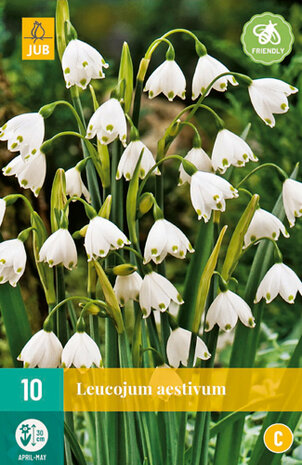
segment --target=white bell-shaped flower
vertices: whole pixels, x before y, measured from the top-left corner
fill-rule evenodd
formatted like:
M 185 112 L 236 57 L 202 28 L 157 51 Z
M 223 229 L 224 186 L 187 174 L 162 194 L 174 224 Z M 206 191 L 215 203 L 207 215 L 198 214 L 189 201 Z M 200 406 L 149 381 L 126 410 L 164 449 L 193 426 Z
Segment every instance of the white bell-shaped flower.
M 73 167 L 65 172 L 66 184 L 66 194 L 72 197 L 74 196 L 81 197 L 82 195 L 83 194 L 88 203 L 89 202 L 91 201 L 90 194 L 82 180 L 81 176 L 81 172 L 76 168 L 78 167 Z
M 252 81 L 248 88 L 251 102 L 257 114 L 268 126 L 273 127 L 275 126 L 275 119 L 273 114 L 279 114 L 286 113 L 289 109 L 287 96 L 298 92 L 298 89 L 280 80 L 272 78 L 260 78 Z
M 257 157 L 253 153 L 251 149 L 247 143 L 241 138 L 227 129 L 223 129 L 218 132 L 214 145 L 212 155 L 212 164 L 215 171 L 219 170 L 218 171 L 223 174 L 230 165 L 241 167 L 245 165 L 249 160 L 254 161 L 258 161 Z
M 287 303 L 294 303 L 298 291 L 302 296 L 302 285 L 301 281 L 294 271 L 283 263 L 275 263 L 265 275 L 259 286 L 256 294 L 255 303 L 259 303 L 260 299 L 265 297 L 266 303 L 270 303 L 279 294 Z
M 85 332 L 76 332 L 69 340 L 65 346 L 62 353 L 62 366 L 68 368 L 72 366 L 72 365 L 76 368 L 89 368 L 94 365 L 96 365 L 96 367 L 100 367 L 102 359 L 100 351 L 97 345 L 93 339 Z
M 40 368 L 56 368 L 60 366 L 61 356 L 63 348 L 60 341 L 54 333 L 46 331 L 42 329 L 32 336 L 30 340 L 26 343 L 17 359 L 23 362 L 25 368 L 33 368 L 37 366 Z
M 39 262 L 47 262 L 50 267 L 58 265 L 63 265 L 70 270 L 77 265 L 77 252 L 75 244 L 73 239 L 71 235 L 67 229 L 60 228 L 52 234 L 47 239 L 42 246 L 39 253 Z
M 226 66 L 210 55 L 206 54 L 206 55 L 200 57 L 198 60 L 195 71 L 193 76 L 192 87 L 192 99 L 194 100 L 201 94 L 203 96 L 207 88 L 214 79 L 221 74 L 225 73 L 229 71 Z M 222 92 L 226 91 L 227 89 L 228 82 L 234 85 L 238 85 L 238 84 L 233 75 L 228 75 L 222 77 L 215 81 L 212 87 L 216 90 Z M 208 95 L 211 89 L 207 92 L 207 96 Z
M 19 151 L 23 161 L 37 154 L 43 141 L 45 130 L 43 117 L 38 113 L 26 113 L 14 117 L 2 126 L 0 130 L 0 140 L 8 141 L 8 150 L 14 152 Z
M 130 300 L 139 301 L 139 294 L 141 287 L 143 281 L 140 275 L 136 272 L 132 273 L 132 274 L 124 276 L 120 275 L 116 277 L 116 279 L 114 287 L 114 291 L 118 300 L 120 305 L 123 306 Z
M 302 183 L 291 179 L 287 179 L 283 184 L 282 192 L 283 204 L 284 208 L 290 227 L 293 227 L 295 224 L 295 217 L 302 217 Z
M 211 160 L 204 150 L 200 147 L 196 147 L 191 149 L 184 158 L 186 160 L 190 162 L 195 166 L 197 170 L 208 172 L 212 172 L 212 164 Z M 190 183 L 192 177 L 188 175 L 184 169 L 181 163 L 179 170 L 179 186 L 186 182 Z
M 168 339 L 166 349 L 169 365 L 175 368 L 179 367 L 180 363 L 184 366 L 187 366 L 188 362 L 190 349 L 191 339 L 192 333 L 185 329 L 178 327 L 172 331 Z M 208 360 L 211 356 L 207 347 L 200 337 L 197 337 L 196 346 L 194 357 L 193 365 L 195 365 L 197 358 L 204 360 Z
M 4 199 L 0 198 L 0 226 L 1 226 L 3 221 L 6 209 L 6 203 Z
M 211 211 L 214 210 L 225 211 L 225 199 L 238 198 L 238 191 L 228 182 L 224 179 L 212 173 L 208 173 L 199 171 L 192 175 L 191 179 L 190 192 L 192 204 L 197 214 L 199 219 L 203 218 L 205 222 L 208 222 L 211 216 Z
M 229 331 L 234 328 L 239 317 L 240 321 L 246 326 L 253 328 L 255 325 L 254 317 L 248 304 L 239 296 L 230 290 L 226 290 L 226 291 L 219 293 L 210 306 L 206 316 L 206 331 L 211 331 L 216 323 L 222 330 Z
M 278 240 L 281 231 L 284 237 L 289 237 L 289 235 L 285 228 L 283 224 L 276 216 L 271 213 L 259 208 L 255 212 L 247 231 L 244 237 L 244 248 L 248 247 L 250 244 L 260 238 L 267 237 L 274 240 Z
M 172 283 L 166 278 L 156 272 L 152 271 L 151 273 L 146 274 L 143 280 L 140 291 L 139 296 L 139 302 L 145 319 L 149 316 L 151 312 L 151 308 L 158 310 L 162 312 L 166 311 L 172 301 L 178 304 L 183 304 L 182 297 Z
M 101 54 L 94 48 L 88 44 L 78 39 L 73 39 L 68 44 L 64 51 L 62 58 L 62 67 L 67 88 L 76 85 L 85 90 L 91 79 L 100 79 L 106 77 L 102 69 L 110 67 L 105 61 Z
M 7 240 L 0 243 L 0 285 L 9 282 L 14 288 L 24 272 L 27 258 L 25 249 L 24 245 L 22 241 L 18 239 L 10 239 L 12 240 Z
M 92 116 L 88 124 L 86 138 L 91 139 L 96 135 L 100 143 L 106 145 L 110 143 L 118 137 L 124 146 L 126 145 L 127 128 L 125 115 L 121 106 L 118 100 L 114 98 L 111 98 L 99 107 Z
M 20 155 L 11 160 L 11 161 L 7 166 L 2 169 L 4 176 L 10 176 L 14 175 L 18 180 L 20 186 L 26 189 L 29 188 L 34 194 L 37 197 L 44 183 L 45 178 L 46 174 L 46 159 L 45 154 L 39 151 L 35 156 L 30 158 L 28 161 L 24 161 Z
M 149 232 L 145 246 L 144 255 L 144 262 L 145 264 L 153 260 L 153 262 L 157 264 L 161 263 L 168 254 L 170 254 L 177 258 L 185 259 L 187 251 L 192 253 L 194 250 L 188 239 L 180 229 L 170 222 L 164 219 L 157 219 L 155 222 Z
M 150 150 L 139 140 L 134 140 L 136 141 L 131 141 L 124 151 L 121 157 L 117 168 L 116 179 L 120 179 L 123 175 L 128 182 L 132 177 L 141 153 L 143 149 L 143 152 L 140 164 L 139 176 L 142 180 L 150 169 L 155 165 L 155 161 L 153 156 Z M 160 175 L 160 171 L 157 167 L 154 171 L 154 174 Z
M 150 76 L 147 81 L 145 85 L 144 91 L 148 91 L 148 95 L 151 99 L 162 93 L 171 101 L 177 96 L 183 99 L 185 98 L 186 86 L 186 82 L 185 77 L 181 69 L 177 63 L 173 60 L 165 60 Z
M 130 242 L 122 231 L 113 223 L 109 220 L 98 216 L 95 216 L 89 223 L 86 233 L 84 243 L 88 259 L 90 261 L 99 257 L 105 257 L 111 249 L 112 250 L 122 248 L 126 244 L 130 244 Z

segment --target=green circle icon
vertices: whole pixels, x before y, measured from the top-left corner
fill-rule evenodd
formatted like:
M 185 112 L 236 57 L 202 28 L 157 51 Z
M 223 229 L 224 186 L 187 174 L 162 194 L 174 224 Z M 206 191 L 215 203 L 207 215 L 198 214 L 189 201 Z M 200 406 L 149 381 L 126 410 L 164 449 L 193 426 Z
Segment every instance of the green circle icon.
M 241 40 L 244 52 L 255 62 L 267 65 L 280 62 L 291 52 L 294 39 L 294 37 L 291 26 L 281 15 L 274 14 L 269 12 L 255 15 L 244 25 Z

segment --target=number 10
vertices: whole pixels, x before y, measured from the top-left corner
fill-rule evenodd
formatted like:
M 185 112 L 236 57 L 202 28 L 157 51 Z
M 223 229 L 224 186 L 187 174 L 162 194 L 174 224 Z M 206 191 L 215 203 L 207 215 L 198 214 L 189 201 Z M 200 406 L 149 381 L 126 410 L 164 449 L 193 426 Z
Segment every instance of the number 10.
M 37 401 L 41 400 L 42 396 L 42 383 L 40 379 L 32 379 L 29 383 L 29 379 L 22 379 L 20 383 L 24 385 L 24 401 L 28 401 L 30 396 L 30 400 Z

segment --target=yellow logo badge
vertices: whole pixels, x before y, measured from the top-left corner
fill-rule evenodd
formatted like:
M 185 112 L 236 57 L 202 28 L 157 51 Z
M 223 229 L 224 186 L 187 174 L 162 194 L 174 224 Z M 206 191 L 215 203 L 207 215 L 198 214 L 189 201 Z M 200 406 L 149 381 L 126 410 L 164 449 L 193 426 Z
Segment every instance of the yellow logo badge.
M 33 18 L 27 17 L 22 19 L 22 60 L 54 60 L 54 18 Z

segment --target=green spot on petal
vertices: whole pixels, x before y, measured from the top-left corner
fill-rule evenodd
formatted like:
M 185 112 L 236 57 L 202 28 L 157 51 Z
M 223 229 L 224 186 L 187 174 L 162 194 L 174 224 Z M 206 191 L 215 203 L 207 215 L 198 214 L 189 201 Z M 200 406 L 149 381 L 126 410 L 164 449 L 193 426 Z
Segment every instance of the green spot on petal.
M 131 176 L 129 172 L 128 171 L 125 175 L 126 179 L 129 180 L 131 179 Z
M 31 153 L 34 155 L 35 153 L 36 155 L 37 150 L 35 149 L 33 149 Z
M 175 252 L 178 250 L 178 246 L 177 245 L 173 245 L 175 246 L 172 246 L 172 251 Z
M 225 89 L 226 88 L 226 84 L 225 83 L 221 83 L 220 86 L 221 89 Z
M 159 306 L 160 309 L 165 309 L 166 307 L 164 303 L 160 303 Z
M 151 97 L 152 98 L 154 94 L 153 91 L 149 91 L 149 97 Z
M 208 330 L 210 326 L 208 321 L 206 321 L 205 325 L 205 329 Z
M 222 207 L 222 203 L 220 202 L 219 201 L 216 205 L 218 209 L 221 209 Z
M 253 318 L 249 318 L 248 323 L 250 327 L 254 327 L 254 319 Z
M 292 295 L 291 294 L 288 298 L 289 301 L 293 301 L 294 300 L 294 296 Z
M 254 242 L 256 240 L 256 236 L 254 235 L 253 234 L 250 238 L 251 242 Z
M 225 326 L 225 330 L 230 330 L 231 329 L 231 325 L 230 324 L 226 324 Z
M 179 302 L 183 302 L 183 300 L 180 294 L 177 294 L 177 299 Z
M 158 250 L 156 248 L 152 248 L 154 249 L 151 249 L 151 254 L 153 255 L 157 255 L 158 254 Z
M 21 271 L 24 270 L 20 267 L 17 269 L 17 273 L 23 272 Z
M 68 268 L 72 268 L 74 264 L 75 263 L 71 261 L 68 266 Z
M 29 183 L 28 182 L 26 179 L 23 179 L 21 182 L 22 185 L 25 186 Z
M 125 299 L 122 297 L 120 297 L 120 301 L 121 305 L 124 305 L 125 303 Z
M 270 293 L 266 293 L 266 299 L 269 300 L 271 299 L 271 294 Z
M 173 99 L 175 94 L 173 93 L 175 92 L 171 91 L 168 93 L 168 99 L 171 100 Z
M 243 154 L 243 159 L 246 160 L 248 159 L 248 155 L 246 154 L 247 153 Z
M 227 159 L 225 157 L 222 161 L 222 165 L 225 166 L 227 166 L 229 164 Z
M 106 141 L 107 143 L 109 139 L 107 138 L 109 137 L 104 136 L 102 137 L 102 141 L 106 143 Z
M 288 109 L 287 108 L 287 105 L 284 103 L 281 104 L 281 109 L 284 110 Z
M 23 138 L 21 135 L 17 137 L 17 139 L 21 144 L 23 142 Z
M 122 239 L 120 237 L 117 241 L 117 245 L 119 246 L 123 246 L 124 243 Z
M 272 234 L 272 238 L 275 239 L 277 235 L 276 232 L 273 232 Z
M 70 68 L 68 67 L 66 68 L 65 68 L 64 72 L 65 74 L 69 74 L 70 72 Z
M 12 149 L 16 148 L 18 144 L 17 143 L 13 143 L 11 146 L 11 150 Z
M 104 250 L 100 249 L 99 252 L 100 255 L 104 255 L 105 254 Z
M 265 122 L 270 125 L 272 124 L 272 121 L 268 118 L 267 119 L 266 117 Z
M 113 129 L 113 125 L 112 124 L 108 124 L 106 127 L 107 132 L 108 131 L 112 131 Z
M 86 61 L 85 60 L 82 64 L 82 65 L 85 69 L 86 66 L 88 66 L 88 62 Z

